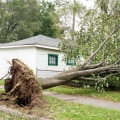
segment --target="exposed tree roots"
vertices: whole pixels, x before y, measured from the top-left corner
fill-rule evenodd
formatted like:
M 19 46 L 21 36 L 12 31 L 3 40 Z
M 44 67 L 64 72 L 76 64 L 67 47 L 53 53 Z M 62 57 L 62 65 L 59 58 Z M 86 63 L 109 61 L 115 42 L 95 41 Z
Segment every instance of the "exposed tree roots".
M 5 89 L 5 93 L 9 96 L 15 97 L 14 98 L 14 102 L 21 106 L 24 106 L 29 105 L 34 106 L 34 104 L 40 103 L 37 100 L 37 99 L 39 96 L 42 97 L 42 94 L 39 83 L 37 82 L 36 78 L 31 70 L 23 63 L 19 60 L 17 59 L 13 59 L 12 61 L 12 65 L 10 69 L 11 78 L 6 79 L 5 82 L 5 86 L 4 84 Z

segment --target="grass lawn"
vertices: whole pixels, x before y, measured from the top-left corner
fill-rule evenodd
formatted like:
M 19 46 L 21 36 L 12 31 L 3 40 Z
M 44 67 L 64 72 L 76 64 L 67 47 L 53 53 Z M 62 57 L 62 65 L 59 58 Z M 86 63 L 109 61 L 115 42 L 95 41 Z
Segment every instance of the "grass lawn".
M 111 110 L 102 108 L 99 108 L 91 106 L 79 104 L 77 104 L 70 102 L 61 101 L 51 97 L 47 97 L 48 100 L 50 101 L 49 116 L 52 120 L 120 120 L 120 111 Z
M 91 97 L 103 99 L 108 100 L 115 101 L 116 102 L 120 102 L 120 91 L 108 91 L 102 92 L 102 93 L 97 91 L 93 88 L 78 88 L 66 86 L 56 86 L 58 87 L 54 87 L 46 90 L 51 91 L 62 93 L 65 94 L 78 95 Z
M 29 119 L 25 119 L 21 116 L 22 117 L 14 115 L 2 112 L 1 110 L 0 112 L 0 120 L 27 120 Z
M 58 100 L 52 97 L 44 96 L 49 102 L 49 104 L 47 110 L 47 115 L 46 117 L 51 120 L 120 120 L 120 111 L 112 110 L 101 108 L 99 108 L 87 105 L 77 104 L 71 102 L 67 102 L 59 100 Z M 0 120 L 28 120 L 30 119 L 26 119 L 21 116 L 21 117 L 14 115 L 1 112 L 0 113 Z M 38 120 L 40 119 L 35 119 Z
M 3 85 L 4 85 L 4 80 L 1 80 L 0 78 L 0 86 Z
M 103 108 L 99 108 L 88 105 L 77 104 L 72 102 L 68 102 L 62 101 L 52 97 L 44 96 L 47 101 L 48 101 L 48 105 L 46 109 L 47 113 L 46 112 L 46 117 L 51 120 L 120 120 L 120 111 L 107 109 Z M 94 89 L 72 88 L 74 87 L 58 86 L 60 87 L 55 87 L 48 90 L 55 91 L 67 94 L 83 95 L 97 97 L 97 94 L 98 94 L 100 99 L 101 97 L 105 98 L 105 94 L 106 95 L 110 96 L 107 98 L 112 98 L 113 100 L 112 96 L 113 92 L 98 93 L 98 92 L 93 90 Z M 6 113 L 0 111 L 0 120 L 28 120 L 30 119 L 26 119 L 21 116 L 21 117 L 14 115 Z M 113 95 L 116 97 L 117 101 L 119 101 L 120 99 L 117 98 L 120 98 L 115 96 L 119 96 L 120 94 L 117 92 L 115 92 L 116 95 Z M 39 112 L 42 111 L 41 109 L 37 111 Z M 110 97 L 111 95 L 112 97 Z

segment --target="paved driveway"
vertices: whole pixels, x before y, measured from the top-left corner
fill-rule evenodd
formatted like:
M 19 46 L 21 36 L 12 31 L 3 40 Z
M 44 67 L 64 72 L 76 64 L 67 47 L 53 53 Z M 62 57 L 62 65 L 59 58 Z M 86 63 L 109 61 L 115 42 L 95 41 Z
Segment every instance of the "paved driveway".
M 120 102 L 116 102 L 108 101 L 100 99 L 96 99 L 91 97 L 78 96 L 70 95 L 61 94 L 56 92 L 51 92 L 45 91 L 42 93 L 48 96 L 51 96 L 61 100 L 68 101 L 76 103 L 81 104 L 91 105 L 97 107 L 105 108 L 117 110 L 120 110 Z

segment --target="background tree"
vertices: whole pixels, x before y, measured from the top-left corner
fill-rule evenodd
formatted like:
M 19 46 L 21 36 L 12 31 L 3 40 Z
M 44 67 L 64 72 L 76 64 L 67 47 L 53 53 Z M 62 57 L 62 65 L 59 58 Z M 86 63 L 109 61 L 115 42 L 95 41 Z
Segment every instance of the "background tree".
M 41 7 L 40 11 L 39 20 L 41 23 L 40 29 L 34 34 L 42 34 L 48 36 L 54 37 L 57 38 L 61 38 L 63 33 L 64 33 L 64 29 L 63 28 L 58 25 L 60 25 L 59 14 L 58 15 L 55 8 L 55 4 L 54 4 L 51 2 L 46 1 L 42 1 L 41 3 L 40 1 L 40 9 Z
M 38 7 L 37 2 L 34 0 L 27 1 L 23 0 L 18 0 L 20 1 L 14 0 L 7 0 L 6 2 L 2 2 L 3 14 L 1 15 L 1 19 L 3 19 L 3 21 L 0 26 L 1 28 L 1 37 L 0 35 L 1 42 L 8 42 L 10 41 L 22 39 L 28 37 L 33 36 L 33 31 L 37 29 L 38 29 L 37 24 L 35 20 L 38 15 L 39 10 Z
M 84 12 L 86 9 L 86 7 L 80 3 L 81 2 L 75 0 L 69 1 L 68 0 L 60 1 L 59 0 L 56 2 L 56 6 L 58 7 L 59 15 L 60 13 L 61 23 L 62 25 L 65 29 L 65 36 L 67 36 L 67 38 L 71 38 L 72 34 L 73 34 L 72 32 L 78 28 L 80 19 L 81 19 L 82 16 L 83 18 Z
M 1 43 L 6 42 L 18 40 L 30 37 L 36 35 L 41 34 L 46 35 L 52 37 L 59 37 L 63 35 L 64 29 L 62 29 L 59 25 L 59 18 L 56 13 L 55 11 L 55 7 L 52 2 L 47 2 L 43 0 L 42 1 L 32 0 L 6 0 L 5 2 L 1 1 L 0 2 L 0 20 L 1 18 L 0 27 L 0 41 Z

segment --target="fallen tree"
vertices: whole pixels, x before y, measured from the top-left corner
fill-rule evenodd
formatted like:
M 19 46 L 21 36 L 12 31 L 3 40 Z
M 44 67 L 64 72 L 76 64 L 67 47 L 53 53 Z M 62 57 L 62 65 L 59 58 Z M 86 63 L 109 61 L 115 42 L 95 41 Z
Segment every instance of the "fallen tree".
M 94 80 L 98 81 L 97 76 L 102 77 L 100 78 L 105 79 L 111 76 L 115 76 L 119 74 L 120 74 L 120 68 L 119 63 L 120 65 L 120 59 L 116 60 L 113 64 L 107 64 L 103 62 L 96 64 L 90 64 L 90 62 L 95 55 L 96 55 L 109 39 L 120 27 L 120 24 L 103 42 L 98 48 L 83 64 L 83 65 L 77 67 L 70 70 L 65 71 L 55 76 L 43 79 L 40 81 L 40 85 L 38 82 L 32 71 L 21 61 L 17 59 L 13 59 L 12 62 L 9 74 L 11 75 L 11 77 L 6 79 L 5 82 L 5 91 L 8 96 L 13 96 L 16 103 L 22 106 L 27 105 L 31 105 L 34 103 L 38 103 L 37 99 L 39 94 L 40 95 L 42 96 L 42 93 L 40 88 L 45 89 L 56 86 L 66 84 L 73 80 Z
M 12 62 L 12 64 L 10 70 L 11 78 L 7 78 L 5 81 L 5 86 L 4 84 L 5 89 L 5 93 L 9 96 L 14 96 L 14 99 L 13 99 L 18 105 L 22 106 L 26 105 L 30 105 L 33 103 L 38 103 L 37 99 L 40 94 L 42 97 L 42 93 L 40 88 L 45 89 L 52 87 L 69 83 L 72 80 L 76 80 L 74 79 L 81 80 L 96 80 L 97 82 L 97 79 L 93 79 L 93 75 L 96 76 L 101 76 L 104 78 L 109 76 L 111 75 L 115 76 L 113 75 L 119 74 L 120 70 L 120 69 L 119 65 L 115 65 L 103 66 L 105 64 L 99 63 L 101 64 L 96 64 L 87 66 L 82 69 L 78 69 L 78 68 L 71 70 L 69 70 L 52 77 L 43 79 L 39 82 L 42 84 L 39 84 L 36 78 L 31 70 L 21 61 L 17 59 L 13 59 Z
M 99 46 L 94 53 L 92 53 L 89 57 L 82 65 L 70 70 L 64 72 L 56 76 L 50 78 L 42 79 L 41 81 L 41 85 L 43 89 L 49 88 L 52 87 L 59 85 L 67 84 L 68 83 L 72 80 L 78 79 L 81 80 L 90 80 L 93 75 L 96 76 L 100 76 L 104 79 L 108 78 L 112 73 L 112 77 L 113 76 L 120 73 L 120 68 L 119 63 L 120 65 L 120 59 L 116 60 L 114 63 L 109 65 L 109 64 L 103 62 L 96 64 L 94 64 L 90 65 L 90 61 L 92 61 L 92 59 L 102 48 L 109 40 L 113 34 L 114 34 L 120 29 L 120 25 L 114 29 L 111 33 L 111 34 L 107 36 L 104 40 Z M 96 80 L 98 80 L 97 78 Z

